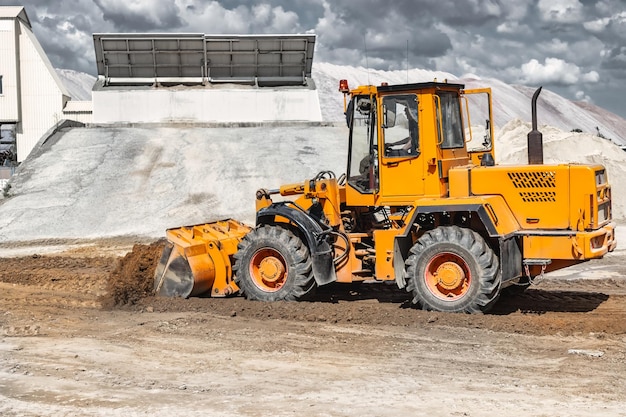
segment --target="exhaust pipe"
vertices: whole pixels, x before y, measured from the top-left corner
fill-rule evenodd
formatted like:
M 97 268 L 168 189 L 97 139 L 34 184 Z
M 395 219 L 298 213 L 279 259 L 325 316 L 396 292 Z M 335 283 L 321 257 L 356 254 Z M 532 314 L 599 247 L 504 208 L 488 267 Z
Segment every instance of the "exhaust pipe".
M 527 134 L 528 150 L 528 164 L 543 164 L 543 140 L 542 133 L 537 128 L 537 120 L 536 103 L 539 95 L 543 87 L 539 87 L 535 92 L 532 98 L 531 107 L 532 105 L 532 130 Z

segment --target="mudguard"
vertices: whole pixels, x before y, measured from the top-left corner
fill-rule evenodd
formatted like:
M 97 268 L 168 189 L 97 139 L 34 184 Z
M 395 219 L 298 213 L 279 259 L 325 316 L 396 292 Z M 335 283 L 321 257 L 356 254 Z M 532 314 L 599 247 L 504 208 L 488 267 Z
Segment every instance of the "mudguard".
M 288 206 L 286 202 L 277 202 L 258 211 L 256 221 L 257 227 L 261 225 L 271 225 L 279 223 L 275 218 L 278 216 L 288 219 L 300 232 L 305 239 L 311 255 L 312 267 L 314 278 L 318 286 L 328 284 L 337 280 L 336 274 L 333 261 L 333 253 L 331 247 L 325 238 L 325 234 L 326 230 L 321 225 L 305 212 L 299 209 Z

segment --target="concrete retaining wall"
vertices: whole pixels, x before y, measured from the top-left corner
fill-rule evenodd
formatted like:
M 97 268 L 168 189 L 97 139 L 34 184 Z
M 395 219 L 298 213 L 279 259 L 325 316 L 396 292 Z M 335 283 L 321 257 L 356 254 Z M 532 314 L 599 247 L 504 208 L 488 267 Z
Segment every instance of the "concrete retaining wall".
M 125 89 L 118 87 L 93 91 L 93 123 L 98 124 L 121 123 L 147 123 L 226 122 L 302 121 L 321 121 L 322 118 L 317 90 L 306 88 L 236 88 L 228 89 L 192 88 L 142 88 Z

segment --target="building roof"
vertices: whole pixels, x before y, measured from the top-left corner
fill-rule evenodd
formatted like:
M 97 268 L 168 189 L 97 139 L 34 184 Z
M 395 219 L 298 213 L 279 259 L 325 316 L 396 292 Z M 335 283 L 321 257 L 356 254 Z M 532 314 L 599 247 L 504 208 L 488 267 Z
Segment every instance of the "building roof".
M 0 6 L 0 19 L 11 19 L 18 18 L 24 22 L 29 28 L 32 28 L 30 21 L 23 6 Z

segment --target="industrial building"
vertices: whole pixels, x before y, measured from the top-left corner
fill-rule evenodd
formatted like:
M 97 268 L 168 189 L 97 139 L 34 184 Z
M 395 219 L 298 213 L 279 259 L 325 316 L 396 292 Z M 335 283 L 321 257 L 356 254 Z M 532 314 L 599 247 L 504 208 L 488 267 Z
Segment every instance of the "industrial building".
M 1 147 L 10 148 L 13 161 L 0 161 L 0 165 L 14 165 L 24 160 L 44 135 L 48 135 L 65 120 L 98 125 L 127 124 L 211 124 L 283 122 L 321 122 L 322 117 L 317 90 L 311 76 L 315 39 L 315 35 L 233 35 L 125 33 L 93 34 L 98 79 L 92 89 L 92 101 L 77 101 L 72 99 L 35 36 L 25 9 L 20 6 L 0 6 L 0 109 Z M 0 173 L 0 180 L 13 172 L 8 173 Z
M 288 121 L 321 121 L 322 117 L 317 90 L 311 76 L 315 39 L 315 35 L 221 35 L 189 34 L 112 33 L 93 35 L 98 75 L 98 80 L 92 91 L 94 124 L 123 123 L 246 123 Z
M 33 32 L 30 21 L 24 8 L 20 6 L 0 6 L 0 123 L 5 133 L 4 138 L 11 137 L 15 142 L 17 161 L 22 162 L 44 134 L 63 119 L 63 110 L 70 97 Z

